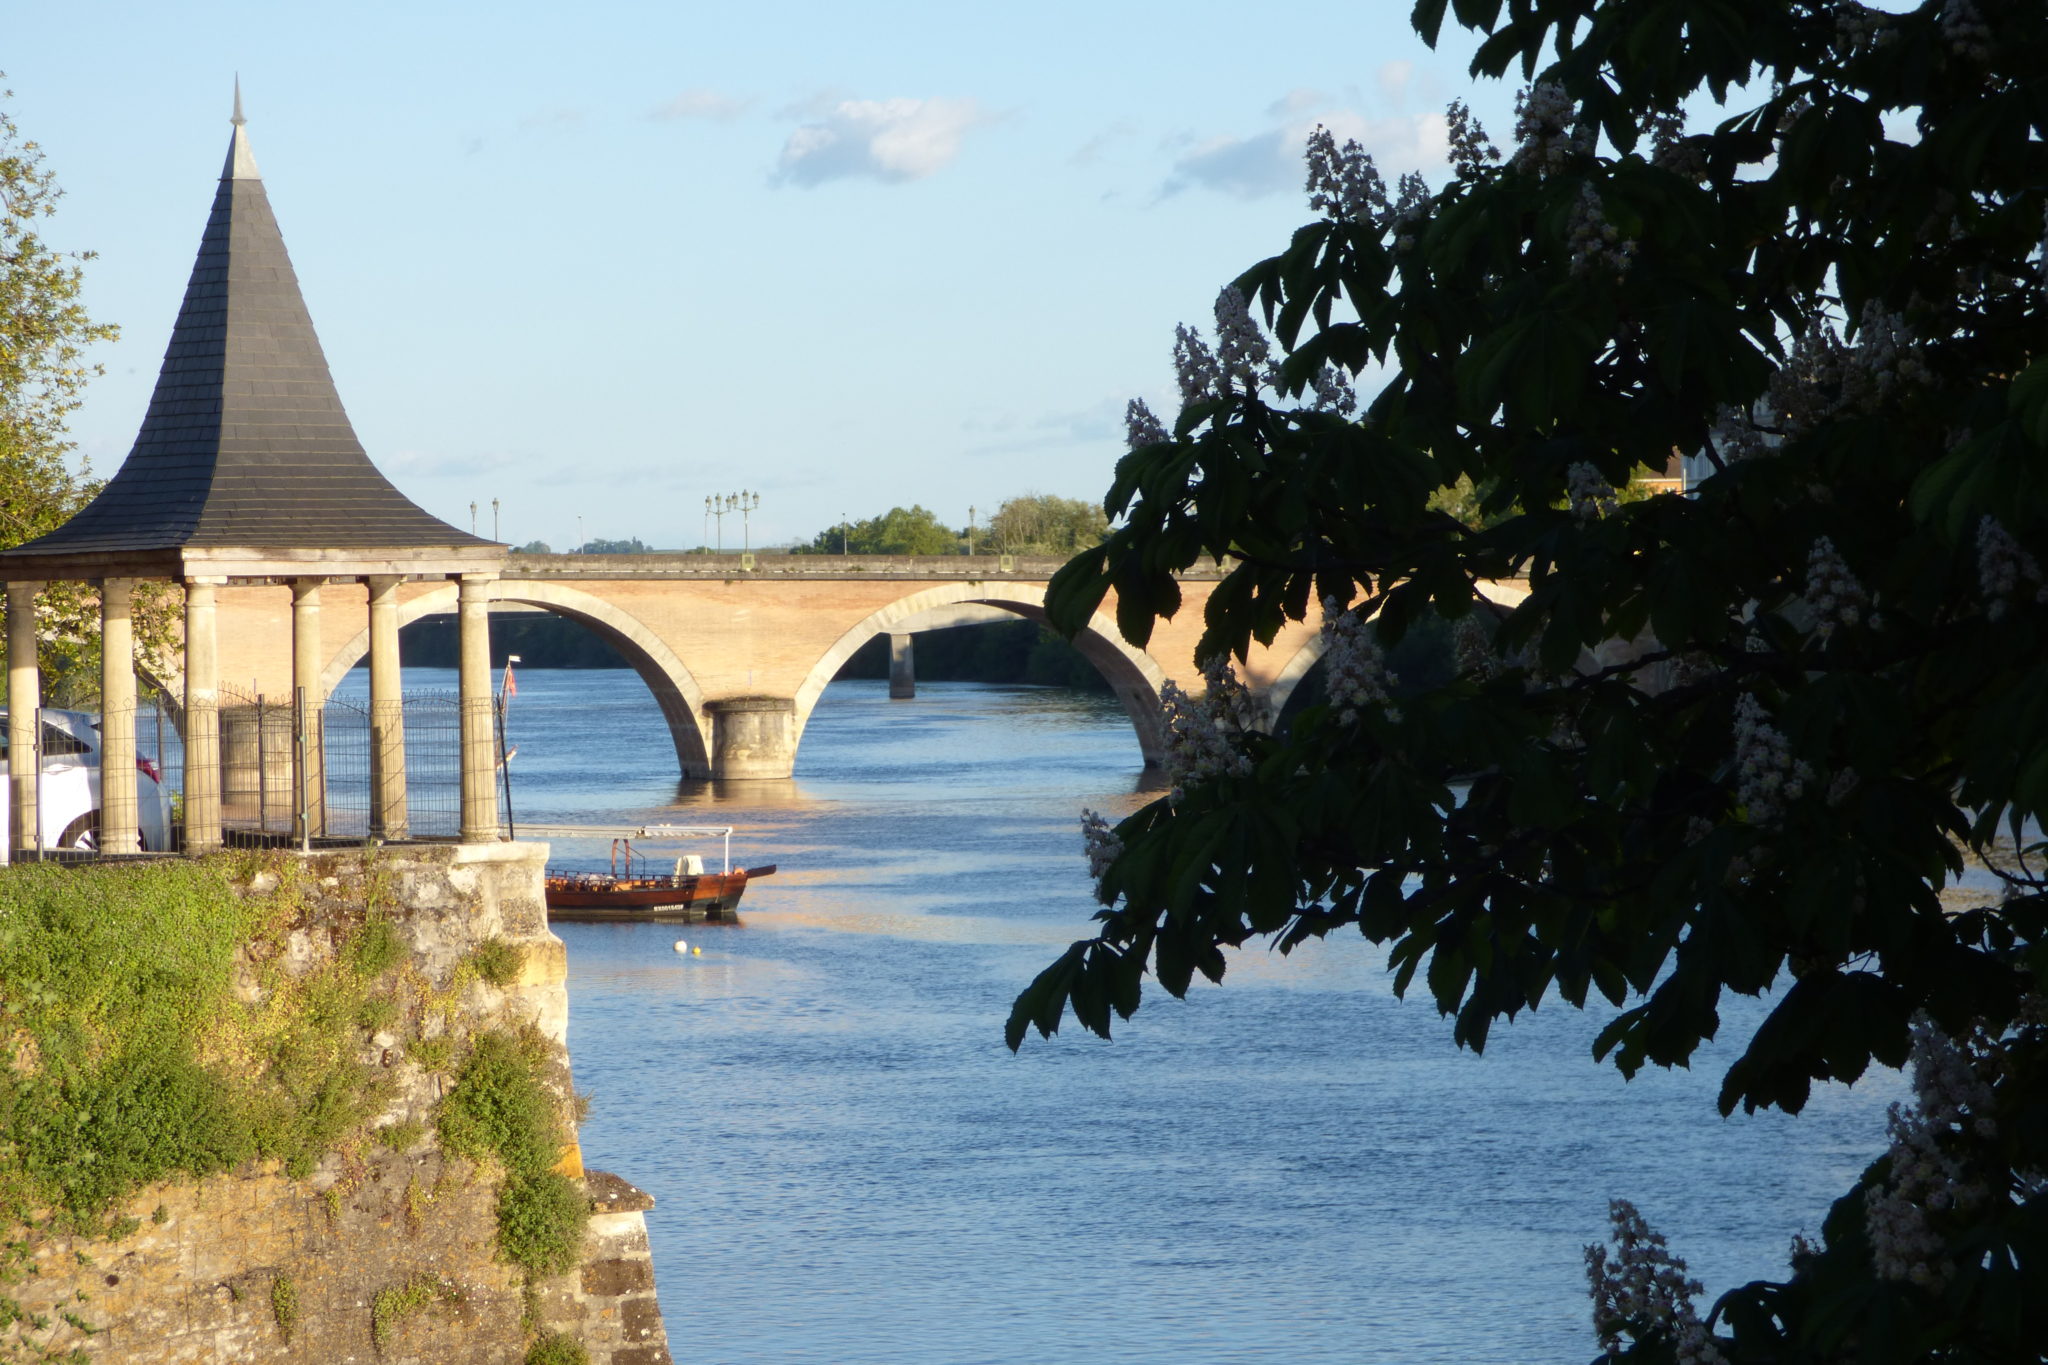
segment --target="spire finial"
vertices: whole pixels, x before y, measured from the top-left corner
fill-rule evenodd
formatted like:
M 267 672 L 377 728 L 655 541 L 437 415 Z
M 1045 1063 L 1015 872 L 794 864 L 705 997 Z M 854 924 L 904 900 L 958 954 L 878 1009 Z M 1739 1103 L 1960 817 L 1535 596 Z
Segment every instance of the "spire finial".
M 238 72 L 234 81 L 234 101 L 231 122 L 235 127 L 242 127 L 246 122 L 243 112 Z

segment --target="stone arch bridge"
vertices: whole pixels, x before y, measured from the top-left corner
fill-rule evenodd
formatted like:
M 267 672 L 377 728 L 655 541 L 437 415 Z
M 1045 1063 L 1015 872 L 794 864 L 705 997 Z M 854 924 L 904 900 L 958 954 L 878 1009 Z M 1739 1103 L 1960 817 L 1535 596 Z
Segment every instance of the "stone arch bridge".
M 1043 623 L 1047 582 L 1062 560 L 996 556 L 962 557 L 630 555 L 513 555 L 488 594 L 501 609 L 539 609 L 574 619 L 604 638 L 637 670 L 664 712 L 684 777 L 788 778 L 807 722 L 824 688 L 860 647 L 879 634 L 891 636 L 900 660 L 911 633 L 1012 616 Z M 1160 691 L 1168 680 L 1197 691 L 1201 680 L 1192 658 L 1208 596 L 1223 575 L 1213 569 L 1183 576 L 1183 608 L 1173 620 L 1159 623 L 1147 648 L 1130 645 L 1116 630 L 1112 597 L 1074 644 L 1105 677 L 1127 710 L 1147 764 L 1161 759 Z M 291 690 L 290 585 L 224 586 L 218 596 L 221 680 L 283 698 Z M 1321 653 L 1320 621 L 1314 611 L 1306 622 L 1288 624 L 1270 646 L 1255 647 L 1241 672 L 1269 717 L 1276 716 Z M 334 582 L 322 590 L 320 701 L 369 650 L 366 591 L 359 583 Z M 403 584 L 398 589 L 399 624 L 456 610 L 458 585 L 441 576 Z M 1527 590 L 1504 583 L 1488 594 L 1510 604 Z

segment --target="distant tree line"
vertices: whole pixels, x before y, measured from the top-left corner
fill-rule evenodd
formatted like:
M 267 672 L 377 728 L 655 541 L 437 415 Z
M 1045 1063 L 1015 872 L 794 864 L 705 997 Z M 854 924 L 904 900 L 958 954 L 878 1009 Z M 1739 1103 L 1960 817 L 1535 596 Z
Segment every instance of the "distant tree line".
M 1068 556 L 1101 543 L 1108 533 L 1108 521 L 1100 504 L 1050 495 L 1032 494 L 1007 499 L 981 526 L 947 527 L 924 506 L 894 507 L 875 517 L 846 521 L 817 533 L 808 543 L 792 548 L 794 554 L 907 555 L 944 555 L 974 553 Z
M 924 632 L 915 637 L 915 672 L 919 681 L 962 681 L 1056 686 L 1085 691 L 1109 692 L 1109 683 L 1093 665 L 1062 637 L 1027 620 Z M 875 679 L 888 677 L 890 657 L 887 635 L 873 637 L 840 669 L 839 678 Z

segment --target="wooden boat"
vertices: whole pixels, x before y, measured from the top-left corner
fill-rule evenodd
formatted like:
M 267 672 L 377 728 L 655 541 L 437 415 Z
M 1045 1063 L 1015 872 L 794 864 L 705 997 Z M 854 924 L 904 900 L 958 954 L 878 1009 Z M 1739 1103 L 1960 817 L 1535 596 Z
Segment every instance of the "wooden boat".
M 730 867 L 729 828 L 673 831 L 680 834 L 720 834 L 726 836 L 728 854 L 723 872 L 704 871 L 698 858 L 678 858 L 673 872 L 655 872 L 646 856 L 625 838 L 614 838 L 610 872 L 584 872 L 548 869 L 544 881 L 545 899 L 550 921 L 637 920 L 684 922 L 737 922 L 736 908 L 750 881 L 776 873 L 776 864 L 737 869 Z

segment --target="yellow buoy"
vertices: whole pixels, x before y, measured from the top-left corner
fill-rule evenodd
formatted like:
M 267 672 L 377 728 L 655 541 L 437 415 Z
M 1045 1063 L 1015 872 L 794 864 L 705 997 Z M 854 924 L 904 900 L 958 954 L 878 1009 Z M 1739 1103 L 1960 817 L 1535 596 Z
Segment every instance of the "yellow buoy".
M 701 947 L 694 947 L 690 950 L 692 955 L 701 957 L 702 953 Z

